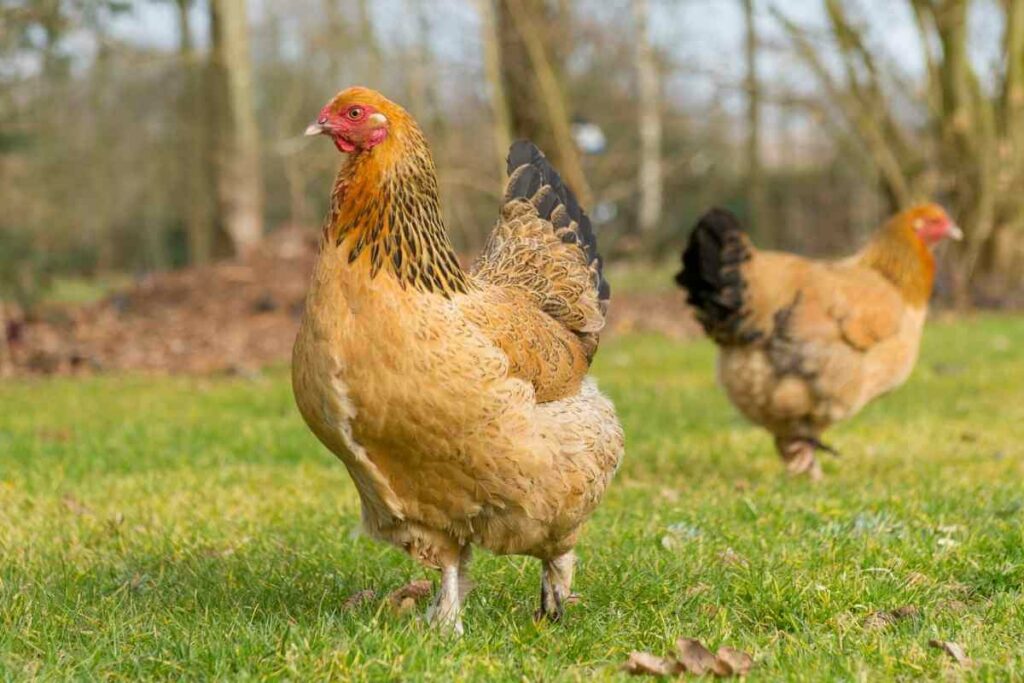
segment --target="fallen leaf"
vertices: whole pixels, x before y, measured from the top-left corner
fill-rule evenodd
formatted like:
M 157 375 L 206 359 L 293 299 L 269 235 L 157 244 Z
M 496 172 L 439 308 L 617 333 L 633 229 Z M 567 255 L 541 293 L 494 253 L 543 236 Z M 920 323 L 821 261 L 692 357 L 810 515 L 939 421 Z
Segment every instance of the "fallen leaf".
M 407 609 L 413 607 L 420 601 L 429 597 L 433 591 L 432 581 L 422 579 L 414 581 L 391 592 L 389 599 L 393 607 L 400 610 Z
M 715 657 L 715 662 L 713 670 L 716 676 L 722 677 L 737 676 L 744 676 L 751 670 L 753 663 L 753 658 L 747 653 L 728 647 L 720 647 Z
M 714 668 L 716 663 L 715 655 L 696 639 L 690 638 L 679 638 L 676 644 L 676 658 L 688 674 L 702 675 Z
M 867 618 L 864 623 L 864 629 L 875 630 L 887 627 L 905 619 L 917 617 L 920 611 L 913 605 L 906 605 L 893 610 L 886 610 L 876 611 Z
M 626 663 L 622 666 L 622 670 L 632 675 L 675 676 L 682 672 L 680 664 L 668 658 L 658 657 L 648 652 L 632 651 Z
M 349 610 L 354 609 L 376 598 L 376 591 L 372 589 L 364 589 L 353 594 L 346 599 L 342 605 L 342 610 Z
M 720 647 L 717 653 L 713 654 L 697 638 L 683 638 L 677 639 L 675 657 L 659 657 L 648 652 L 632 651 L 627 661 L 621 669 L 633 675 L 676 676 L 685 673 L 700 676 L 710 672 L 719 677 L 746 676 L 753 665 L 753 658 L 747 653 L 728 647 Z
M 950 656 L 960 665 L 965 667 L 969 667 L 973 665 L 972 661 L 967 655 L 962 646 L 955 642 L 951 641 L 942 641 L 935 639 L 931 639 L 928 644 L 932 647 L 943 651 Z

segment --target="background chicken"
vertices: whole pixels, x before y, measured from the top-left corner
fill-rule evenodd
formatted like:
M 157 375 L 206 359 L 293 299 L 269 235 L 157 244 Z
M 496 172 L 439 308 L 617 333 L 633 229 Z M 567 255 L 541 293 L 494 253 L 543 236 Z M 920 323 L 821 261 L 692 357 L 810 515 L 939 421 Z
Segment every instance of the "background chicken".
M 717 208 L 704 215 L 693 230 L 682 258 L 684 267 L 677 277 L 707 334 L 721 347 L 717 373 L 730 399 L 748 418 L 769 430 L 775 437 L 776 447 L 791 473 L 805 473 L 816 479 L 822 477 L 815 450 L 833 451 L 819 440 L 825 428 L 856 413 L 870 400 L 904 383 L 915 363 L 936 267 L 930 247 L 947 237 L 959 239 L 960 231 L 940 207 L 927 203 L 894 216 L 876 232 L 864 248 L 848 259 L 832 262 L 816 261 L 785 253 L 756 250 L 732 214 Z
M 509 179 L 497 226 L 470 273 L 459 266 L 442 221 L 434 164 L 421 130 L 402 108 L 369 89 L 351 88 L 334 97 L 306 133 L 329 135 L 339 150 L 353 155 L 338 174 L 293 359 L 293 387 L 299 409 L 313 432 L 346 464 L 360 494 L 364 525 L 371 534 L 405 549 L 414 558 L 443 572 L 440 589 L 428 617 L 461 633 L 460 609 L 471 545 L 478 544 L 497 553 L 528 554 L 542 559 L 541 614 L 557 620 L 570 590 L 574 560 L 572 552 L 582 523 L 595 508 L 623 455 L 623 435 L 612 405 L 586 376 L 604 321 L 609 295 L 589 220 L 541 153 L 527 141 L 514 144 L 508 158 Z

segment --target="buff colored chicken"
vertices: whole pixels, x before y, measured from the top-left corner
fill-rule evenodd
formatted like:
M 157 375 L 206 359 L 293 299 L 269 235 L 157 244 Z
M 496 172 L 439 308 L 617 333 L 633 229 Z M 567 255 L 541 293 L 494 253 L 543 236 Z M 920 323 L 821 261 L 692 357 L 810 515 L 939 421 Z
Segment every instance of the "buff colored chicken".
M 330 100 L 306 134 L 327 136 L 350 158 L 337 175 L 301 327 L 293 351 L 293 389 L 300 412 L 312 431 L 346 466 L 361 498 L 364 526 L 371 535 L 402 548 L 418 561 L 441 571 L 441 584 L 427 617 L 440 627 L 462 633 L 461 612 L 471 546 L 478 545 L 498 554 L 526 554 L 542 560 L 540 615 L 557 621 L 570 594 L 576 541 L 582 525 L 594 510 L 623 457 L 624 437 L 612 404 L 586 376 L 604 323 L 609 295 L 589 220 L 543 155 L 528 141 L 513 144 L 508 159 L 509 178 L 497 223 L 482 254 L 468 272 L 459 265 L 441 216 L 435 167 L 422 131 L 403 108 L 370 89 L 349 88 Z
M 883 225 L 856 255 L 836 262 L 814 261 L 791 254 L 756 250 L 731 213 L 715 208 L 698 221 L 683 255 L 683 269 L 677 277 L 706 332 L 720 348 L 717 374 L 731 401 L 748 419 L 766 428 L 775 438 L 775 446 L 790 472 L 820 479 L 823 474 L 815 457 L 817 450 L 836 452 L 819 439 L 826 428 L 857 413 L 871 400 L 901 385 L 908 378 L 916 360 L 936 268 L 931 248 L 945 238 L 960 239 L 961 233 L 940 206 L 924 204 L 900 213 Z

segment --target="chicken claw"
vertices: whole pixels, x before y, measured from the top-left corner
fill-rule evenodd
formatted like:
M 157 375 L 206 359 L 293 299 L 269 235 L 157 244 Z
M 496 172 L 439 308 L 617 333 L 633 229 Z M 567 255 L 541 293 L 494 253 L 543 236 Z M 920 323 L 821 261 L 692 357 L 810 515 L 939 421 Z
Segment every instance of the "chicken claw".
M 535 614 L 535 620 L 547 619 L 552 622 L 559 622 L 564 613 L 564 605 L 571 595 L 571 588 L 575 559 L 574 553 L 570 551 L 551 560 L 543 560 L 541 583 L 541 607 Z
M 789 441 L 777 440 L 776 445 L 779 453 L 786 465 L 787 472 L 794 476 L 806 475 L 813 482 L 821 482 L 824 477 L 820 464 L 815 455 L 818 449 L 834 453 L 834 449 L 828 448 L 816 440 L 802 439 L 794 439 Z

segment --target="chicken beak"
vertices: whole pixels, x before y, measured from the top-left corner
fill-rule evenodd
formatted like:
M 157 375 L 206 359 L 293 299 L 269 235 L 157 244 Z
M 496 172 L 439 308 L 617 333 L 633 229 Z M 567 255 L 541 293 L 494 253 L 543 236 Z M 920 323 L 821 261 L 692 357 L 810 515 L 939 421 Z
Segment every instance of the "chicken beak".
M 326 133 L 326 127 L 322 123 L 318 122 L 314 122 L 307 127 L 304 132 L 304 136 L 313 136 L 322 134 Z
M 955 224 L 951 224 L 948 231 L 948 237 L 955 241 L 960 241 L 964 239 L 964 234 L 960 227 Z

